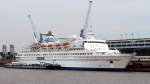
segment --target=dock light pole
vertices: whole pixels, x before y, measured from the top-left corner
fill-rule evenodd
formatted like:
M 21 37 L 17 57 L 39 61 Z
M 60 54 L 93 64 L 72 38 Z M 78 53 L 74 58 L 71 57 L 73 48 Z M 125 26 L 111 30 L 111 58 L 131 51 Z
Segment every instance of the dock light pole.
M 121 40 L 123 39 L 123 34 L 120 34 Z
M 126 40 L 127 38 L 128 33 L 125 34 Z

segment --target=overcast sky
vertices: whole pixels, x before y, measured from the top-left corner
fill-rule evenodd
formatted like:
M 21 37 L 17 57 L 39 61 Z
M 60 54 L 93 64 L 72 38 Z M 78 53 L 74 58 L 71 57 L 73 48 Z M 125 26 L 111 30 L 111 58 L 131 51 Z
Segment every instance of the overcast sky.
M 68 37 L 72 35 L 78 35 L 81 28 L 83 28 L 85 18 L 88 6 L 88 1 L 90 0 L 0 0 L 0 46 L 3 44 L 9 44 L 11 43 L 17 45 L 17 47 L 20 47 L 24 45 L 32 43 L 34 40 L 33 35 L 33 31 L 29 20 L 27 17 L 28 14 L 31 14 L 35 24 L 36 24 L 37 29 L 41 32 L 46 32 L 49 30 L 53 31 L 55 35 Z M 134 34 L 133 38 L 142 37 L 150 37 L 150 0 L 93 0 L 92 11 L 91 10 L 90 24 L 92 25 L 92 29 L 98 38 L 103 39 L 120 39 L 120 34 L 123 34 L 123 38 L 125 38 L 125 34 L 127 33 L 127 37 L 131 39 L 131 35 L 132 31 Z

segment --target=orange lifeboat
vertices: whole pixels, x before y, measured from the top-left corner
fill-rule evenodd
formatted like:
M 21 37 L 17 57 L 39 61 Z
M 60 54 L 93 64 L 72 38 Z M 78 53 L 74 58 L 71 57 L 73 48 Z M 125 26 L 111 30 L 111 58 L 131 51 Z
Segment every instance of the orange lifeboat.
M 66 48 L 70 47 L 70 44 L 68 43 L 63 43 L 63 47 Z
M 55 48 L 62 48 L 62 45 L 60 44 L 55 44 Z
M 46 47 L 50 48 L 54 48 L 55 47 L 51 44 L 50 44 Z

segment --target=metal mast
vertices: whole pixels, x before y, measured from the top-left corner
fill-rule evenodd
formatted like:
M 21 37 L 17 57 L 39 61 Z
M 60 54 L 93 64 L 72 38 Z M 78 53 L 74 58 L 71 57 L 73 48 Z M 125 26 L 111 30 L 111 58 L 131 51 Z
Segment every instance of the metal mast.
M 38 35 L 37 37 L 38 34 L 36 30 L 36 27 L 34 23 L 30 14 L 29 13 L 28 17 L 32 26 L 32 27 L 34 34 L 35 41 L 38 42 Z
M 89 1 L 89 5 L 87 13 L 85 20 L 85 24 L 84 25 L 82 38 L 86 38 L 87 34 L 87 32 L 89 25 L 89 19 L 91 10 L 92 2 L 93 1 Z

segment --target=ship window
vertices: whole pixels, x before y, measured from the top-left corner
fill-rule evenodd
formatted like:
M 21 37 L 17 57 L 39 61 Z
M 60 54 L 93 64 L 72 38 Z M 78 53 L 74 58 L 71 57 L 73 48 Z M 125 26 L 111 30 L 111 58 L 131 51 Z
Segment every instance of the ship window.
M 18 54 L 18 56 L 23 56 L 20 54 Z
M 105 52 L 100 52 L 103 54 L 105 54 Z
M 44 60 L 44 57 L 37 57 L 37 60 Z

